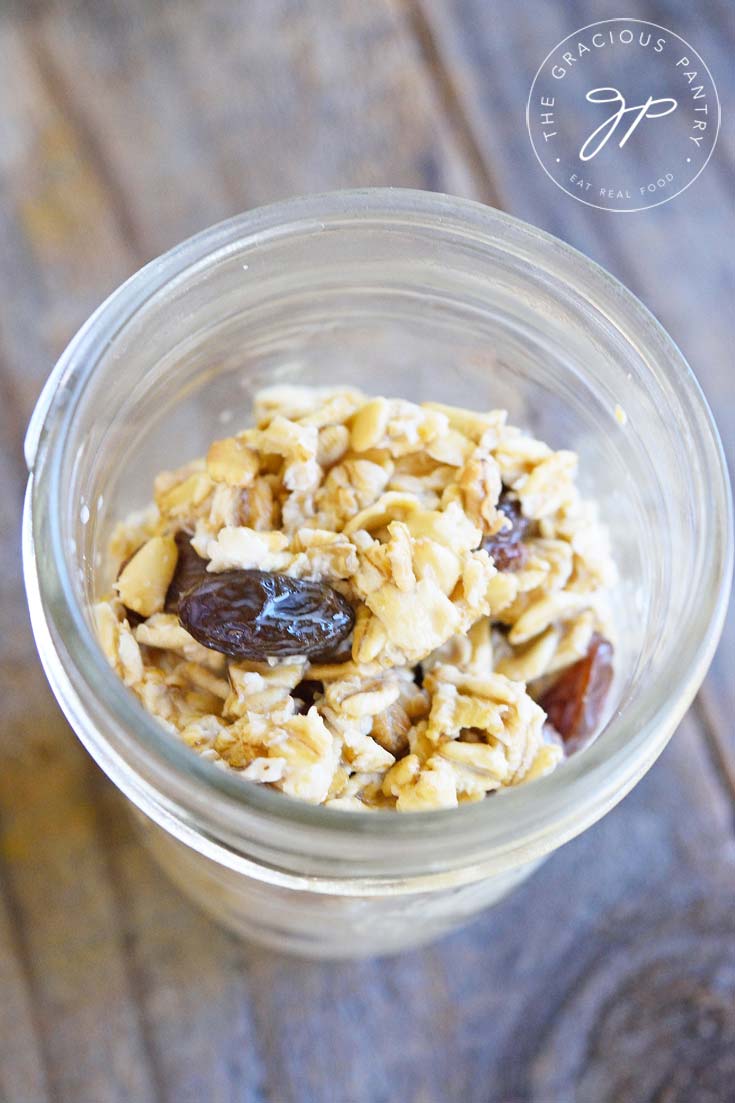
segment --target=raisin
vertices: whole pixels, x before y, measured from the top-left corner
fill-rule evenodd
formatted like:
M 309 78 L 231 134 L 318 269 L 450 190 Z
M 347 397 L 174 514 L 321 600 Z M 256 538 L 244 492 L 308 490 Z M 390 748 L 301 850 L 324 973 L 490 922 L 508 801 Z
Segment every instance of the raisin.
M 586 655 L 561 673 L 559 677 L 540 697 L 538 702 L 547 714 L 548 719 L 567 745 L 577 746 L 581 740 L 592 734 L 598 725 L 602 711 L 613 678 L 613 648 L 611 643 L 596 632 L 592 638 Z
M 167 613 L 177 613 L 181 597 L 200 583 L 206 576 L 206 569 L 208 561 L 197 554 L 191 544 L 191 535 L 180 529 L 174 536 L 178 552 L 178 557 L 175 572 L 167 592 L 164 607 Z
M 304 713 L 308 711 L 315 702 L 316 696 L 322 694 L 324 690 L 323 682 L 311 679 L 304 679 L 292 690 L 292 697 L 296 700 L 297 711 Z
M 335 645 L 330 643 L 323 651 L 316 651 L 309 656 L 312 663 L 320 663 L 334 665 L 345 663 L 352 659 L 352 638 L 350 633 Z
M 324 662 L 352 631 L 355 618 L 352 608 L 342 595 L 326 584 L 255 570 L 231 570 L 216 574 L 207 574 L 199 584 L 182 595 L 179 601 L 179 617 L 183 626 L 201 644 L 231 657 L 259 661 L 297 656 L 316 657 Z
M 523 541 L 531 522 L 522 515 L 519 504 L 504 493 L 500 498 L 497 508 L 511 521 L 511 526 L 485 538 L 480 546 L 492 557 L 494 564 L 499 571 L 518 570 L 524 565 L 528 557 L 528 550 Z

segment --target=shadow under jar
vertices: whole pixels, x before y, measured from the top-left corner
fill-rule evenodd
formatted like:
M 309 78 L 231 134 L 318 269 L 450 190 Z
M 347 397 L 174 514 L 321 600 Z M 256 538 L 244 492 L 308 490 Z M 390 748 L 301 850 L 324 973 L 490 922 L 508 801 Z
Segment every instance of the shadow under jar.
M 26 438 L 29 481 L 24 523 L 24 566 L 34 631 L 44 668 L 61 706 L 80 739 L 136 810 L 143 838 L 170 878 L 218 921 L 251 940 L 300 955 L 339 958 L 384 953 L 423 943 L 462 923 L 522 881 L 547 854 L 603 816 L 640 779 L 670 738 L 705 674 L 721 630 L 731 570 L 732 530 L 728 481 L 716 429 L 696 381 L 675 345 L 633 295 L 586 258 L 548 235 L 491 209 L 452 197 L 392 189 L 336 193 L 290 201 L 247 213 L 190 239 L 136 274 L 99 308 L 64 352 L 39 401 Z M 310 806 L 215 768 L 162 729 L 108 666 L 94 636 L 90 607 L 112 583 L 106 549 L 113 523 L 148 501 L 153 475 L 204 453 L 211 440 L 241 429 L 253 392 L 273 382 L 358 385 L 364 391 L 483 409 L 505 406 L 512 420 L 553 446 L 579 451 L 582 491 L 599 502 L 620 571 L 615 679 L 600 737 L 549 776 L 452 811 L 355 813 Z

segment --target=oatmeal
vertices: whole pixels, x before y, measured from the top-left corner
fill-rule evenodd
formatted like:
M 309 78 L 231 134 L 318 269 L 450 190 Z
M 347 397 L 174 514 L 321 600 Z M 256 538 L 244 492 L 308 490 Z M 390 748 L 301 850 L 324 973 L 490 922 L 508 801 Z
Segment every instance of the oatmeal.
M 151 714 L 199 754 L 221 767 L 304 800 L 338 808 L 415 810 L 452 807 L 549 772 L 597 728 L 613 671 L 608 597 L 616 574 L 594 504 L 581 498 L 576 485 L 577 456 L 553 449 L 507 424 L 505 411 L 476 412 L 443 405 L 364 395 L 353 389 L 276 386 L 255 396 L 254 427 L 212 444 L 206 456 L 154 479 L 154 507 L 117 525 L 110 546 L 118 573 L 112 593 L 95 607 L 99 639 L 110 663 Z

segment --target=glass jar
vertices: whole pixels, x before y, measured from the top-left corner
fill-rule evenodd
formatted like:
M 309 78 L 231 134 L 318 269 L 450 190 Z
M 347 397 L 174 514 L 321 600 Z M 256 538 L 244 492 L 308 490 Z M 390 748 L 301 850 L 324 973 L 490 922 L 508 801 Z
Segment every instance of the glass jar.
M 716 429 L 697 383 L 675 345 L 641 304 L 609 275 L 560 241 L 492 209 L 448 196 L 392 189 L 345 192 L 293 200 L 244 214 L 192 238 L 138 272 L 98 309 L 64 352 L 39 401 L 27 435 L 28 488 L 24 524 L 24 566 L 34 632 L 46 674 L 70 723 L 96 760 L 136 809 L 144 838 L 171 879 L 220 922 L 249 939 L 308 956 L 345 957 L 389 952 L 434 938 L 500 898 L 552 851 L 603 815 L 639 780 L 669 740 L 704 676 L 721 630 L 731 573 L 732 525 L 727 474 Z M 159 727 L 109 668 L 94 637 L 89 608 L 111 582 L 105 551 L 112 524 L 149 500 L 152 475 L 203 453 L 211 440 L 243 427 L 253 391 L 275 381 L 358 384 L 369 392 L 483 408 L 500 407 L 553 446 L 578 450 L 583 490 L 597 498 L 610 527 L 622 579 L 616 603 L 621 644 L 607 722 L 596 741 L 549 776 L 456 810 L 409 814 L 340 811 L 310 806 L 213 767 Z

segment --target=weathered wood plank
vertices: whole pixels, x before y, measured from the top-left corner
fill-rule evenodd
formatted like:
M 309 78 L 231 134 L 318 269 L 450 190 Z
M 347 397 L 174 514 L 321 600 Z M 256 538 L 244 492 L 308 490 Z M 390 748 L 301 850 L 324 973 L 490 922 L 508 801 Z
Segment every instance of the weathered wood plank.
M 7 859 L 7 840 L 3 840 L 3 848 L 0 854 L 0 993 L 0 1035 L 5 1039 L 13 1039 L 13 1045 L 3 1047 L 0 1065 L 0 1098 L 7 1100 L 32 1099 L 38 1103 L 50 1103 L 45 1057 L 34 998 L 32 974 L 27 953 L 7 878 L 2 875 L 2 867 Z
M 241 950 L 237 943 L 189 905 L 166 880 L 140 844 L 122 798 L 98 772 L 93 782 L 98 834 L 108 857 L 111 884 L 115 890 L 127 959 L 127 967 L 153 1066 L 157 1071 L 156 1103 L 231 1103 L 265 1103 L 260 1051 L 261 1043 L 252 1016 L 251 979 L 240 970 Z
M 475 190 L 472 178 L 459 154 L 451 128 L 436 110 L 433 89 L 423 81 L 416 48 L 389 2 L 366 6 L 357 0 L 343 0 L 327 20 L 321 5 L 290 0 L 253 0 L 245 15 L 241 4 L 144 4 L 139 1 L 126 5 L 126 19 L 115 18 L 113 3 L 95 4 L 89 20 L 71 15 L 66 4 L 49 10 L 33 34 L 36 46 L 78 128 L 94 136 L 93 144 L 128 211 L 126 218 L 147 255 L 158 253 L 196 230 L 247 207 L 301 192 L 371 184 L 421 185 L 464 194 Z
M 152 1075 L 145 1059 L 136 1005 L 129 988 L 106 868 L 86 787 L 93 767 L 66 727 L 42 677 L 27 628 L 18 561 L 18 522 L 24 477 L 21 442 L 30 407 L 60 347 L 104 289 L 98 250 L 102 249 L 110 288 L 132 265 L 115 234 L 114 221 L 100 200 L 101 186 L 79 150 L 74 133 L 45 92 L 23 38 L 12 24 L 0 25 L 0 65 L 5 140 L 0 168 L 3 247 L 0 251 L 0 274 L 4 289 L 0 311 L 0 360 L 3 366 L 2 436 L 0 494 L 2 558 L 6 567 L 1 577 L 0 688 L 4 721 L 0 735 L 0 837 L 14 938 L 25 956 L 32 1010 L 46 1062 L 19 1084 L 17 1061 L 33 1042 L 32 1025 L 19 1014 L 11 1033 L 3 1032 L 3 1066 L 16 1081 L 10 1099 L 41 1100 L 45 1077 L 50 1100 L 154 1100 Z
M 9 883 L 14 905 L 11 915 L 26 952 L 31 973 L 34 1008 L 47 1057 L 50 1096 L 54 1099 L 116 1101 L 132 1096 L 142 1101 L 155 1099 L 142 1047 L 136 1007 L 129 990 L 112 898 L 86 787 L 90 766 L 80 748 L 63 736 L 56 706 L 27 662 L 14 667 L 8 663 L 2 677 L 3 700 L 8 704 L 3 732 L 0 789 L 2 847 L 5 860 L 5 881 Z M 3 1048 L 11 1043 L 24 1024 L 20 1020 L 11 1035 L 3 1037 Z
M 65 115 L 37 62 L 29 43 L 30 31 L 22 34 L 11 22 L 0 23 L 0 91 L 4 137 L 0 159 L 0 181 L 2 249 L 0 275 L 6 293 L 0 322 L 7 361 L 6 385 L 14 389 L 21 407 L 14 429 L 16 443 L 24 431 L 23 415 L 28 412 L 55 359 L 82 320 L 114 286 L 129 274 L 137 262 L 123 239 L 113 205 L 107 201 L 104 181 L 90 161 L 72 122 Z

